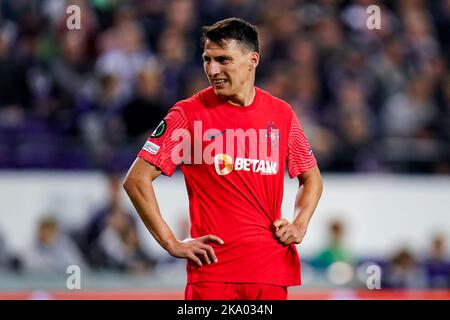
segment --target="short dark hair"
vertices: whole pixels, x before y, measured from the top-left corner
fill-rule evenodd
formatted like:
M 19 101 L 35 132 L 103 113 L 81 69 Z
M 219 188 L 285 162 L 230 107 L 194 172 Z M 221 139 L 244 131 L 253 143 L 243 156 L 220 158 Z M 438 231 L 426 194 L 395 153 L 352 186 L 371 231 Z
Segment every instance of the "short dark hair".
M 211 26 L 206 26 L 202 27 L 202 45 L 204 45 L 207 39 L 220 46 L 224 46 L 224 41 L 233 39 L 240 42 L 248 49 L 259 53 L 259 43 L 257 27 L 242 19 L 234 17 L 218 21 Z

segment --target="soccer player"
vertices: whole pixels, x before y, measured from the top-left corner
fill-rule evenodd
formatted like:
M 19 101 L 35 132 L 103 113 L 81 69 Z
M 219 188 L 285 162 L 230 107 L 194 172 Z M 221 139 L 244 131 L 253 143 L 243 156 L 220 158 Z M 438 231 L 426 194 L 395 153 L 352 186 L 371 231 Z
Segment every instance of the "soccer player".
M 145 143 L 125 178 L 124 187 L 147 228 L 160 245 L 174 257 L 187 258 L 187 283 L 185 291 L 185 299 L 200 299 L 287 300 L 287 287 L 300 284 L 300 261 L 295 245 L 301 243 L 322 192 L 322 179 L 314 156 L 300 124 L 290 105 L 255 86 L 255 70 L 259 61 L 258 29 L 242 19 L 230 18 L 202 28 L 204 70 L 211 85 L 188 99 L 177 102 Z M 181 241 L 176 239 L 160 212 L 152 183 L 160 174 L 171 176 L 178 165 L 185 178 L 190 206 L 191 238 Z M 291 178 L 297 177 L 299 181 L 293 221 L 281 219 L 284 176 L 286 167 Z

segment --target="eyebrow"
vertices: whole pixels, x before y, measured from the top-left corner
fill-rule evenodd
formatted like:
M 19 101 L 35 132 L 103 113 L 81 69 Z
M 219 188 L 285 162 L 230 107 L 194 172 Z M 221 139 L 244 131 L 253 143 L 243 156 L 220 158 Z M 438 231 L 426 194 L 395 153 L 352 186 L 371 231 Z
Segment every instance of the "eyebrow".
M 232 59 L 232 57 L 228 55 L 221 55 L 219 56 L 213 57 L 214 60 L 228 59 Z M 212 57 L 205 53 L 203 53 L 202 56 L 203 59 L 207 58 L 211 58 Z

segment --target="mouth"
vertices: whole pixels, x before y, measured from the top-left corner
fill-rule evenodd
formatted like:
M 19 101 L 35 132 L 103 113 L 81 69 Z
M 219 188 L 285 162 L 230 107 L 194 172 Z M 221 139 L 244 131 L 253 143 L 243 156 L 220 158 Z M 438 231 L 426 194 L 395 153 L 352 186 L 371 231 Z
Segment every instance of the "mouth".
M 214 85 L 216 87 L 223 87 L 226 82 L 227 84 L 228 80 L 226 79 L 212 79 L 211 81 L 212 85 Z

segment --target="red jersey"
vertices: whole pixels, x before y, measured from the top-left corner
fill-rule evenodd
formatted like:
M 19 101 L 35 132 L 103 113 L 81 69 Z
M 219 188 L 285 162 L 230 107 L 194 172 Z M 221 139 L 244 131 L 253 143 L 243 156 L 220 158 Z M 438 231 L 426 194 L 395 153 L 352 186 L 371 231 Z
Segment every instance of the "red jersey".
M 316 165 L 316 161 L 298 120 L 289 104 L 258 88 L 252 103 L 245 107 L 236 106 L 223 101 L 209 87 L 190 98 L 176 103 L 158 127 L 149 138 L 138 156 L 161 169 L 165 175 L 171 176 L 178 165 L 184 175 L 189 199 L 192 238 L 213 234 L 224 240 L 224 245 L 212 244 L 219 262 L 199 267 L 188 260 L 187 267 L 188 283 L 205 281 L 251 283 L 264 283 L 285 286 L 300 285 L 300 263 L 295 244 L 285 246 L 279 243 L 273 234 L 272 223 L 280 218 L 286 165 L 291 178 L 295 177 Z

